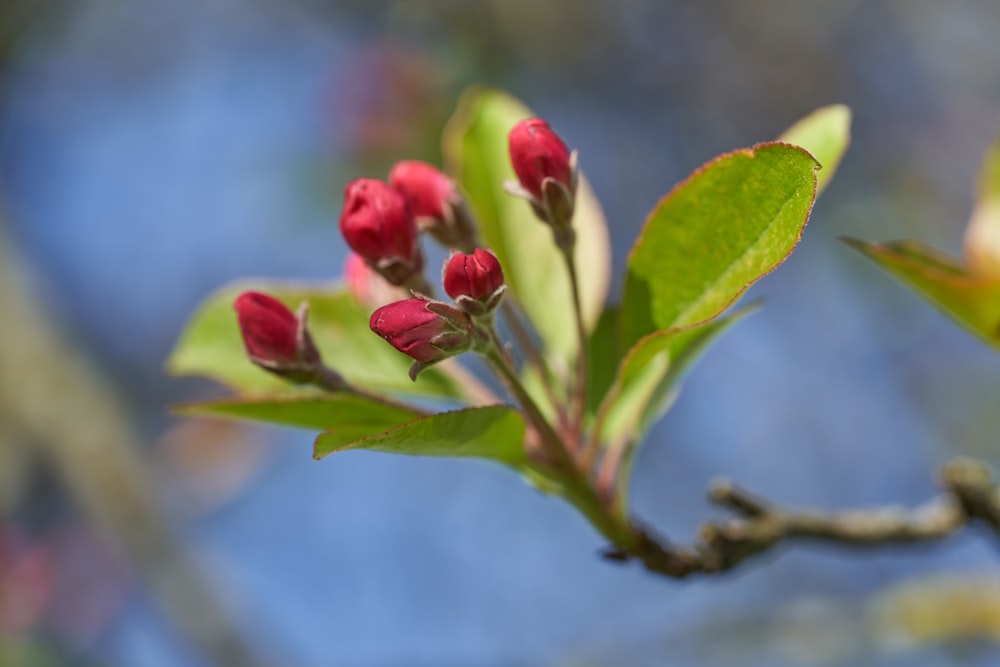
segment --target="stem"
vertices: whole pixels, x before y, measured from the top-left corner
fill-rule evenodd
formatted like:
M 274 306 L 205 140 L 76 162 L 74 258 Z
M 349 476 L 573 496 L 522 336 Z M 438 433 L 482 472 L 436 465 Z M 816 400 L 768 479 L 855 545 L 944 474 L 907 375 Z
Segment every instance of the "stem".
M 323 364 L 312 380 L 311 384 L 329 393 L 341 393 L 357 395 L 385 405 L 412 412 L 423 417 L 434 414 L 407 403 L 395 400 L 384 395 L 350 384 L 338 373 Z
M 612 507 L 616 511 L 623 509 L 624 504 L 616 490 L 619 486 L 618 482 L 620 478 L 619 471 L 622 460 L 622 455 L 630 440 L 624 437 L 619 440 L 611 443 L 606 449 L 597 473 L 596 484 L 598 491 Z M 585 455 L 591 453 L 590 442 Z
M 458 362 L 456 358 L 451 358 L 440 362 L 437 366 L 443 373 L 449 376 L 462 387 L 470 404 L 483 406 L 501 404 L 502 400 L 488 387 L 481 382 L 471 373 Z
M 417 292 L 431 298 L 435 297 L 435 290 L 424 274 L 421 272 L 413 275 L 402 287 L 408 292 Z
M 527 362 L 538 370 L 540 378 L 546 397 L 555 409 L 559 421 L 558 425 L 561 430 L 567 422 L 567 416 L 565 407 L 556 394 L 553 374 L 532 339 L 518 312 L 517 307 L 506 297 L 501 306 L 505 320 L 513 335 Z
M 514 370 L 503 352 L 503 347 L 496 335 L 495 331 L 490 329 L 490 346 L 485 352 L 485 356 L 501 376 L 513 395 L 524 410 L 532 424 L 538 432 L 542 440 L 543 447 L 554 465 L 559 469 L 572 468 L 571 461 L 565 448 L 559 436 L 521 383 Z
M 583 447 L 580 457 L 582 467 L 588 469 L 593 465 L 600 450 L 601 436 L 611 403 L 607 396 L 599 407 L 591 428 L 591 432 L 589 437 Z M 602 469 L 598 477 L 606 475 L 604 469 L 608 464 L 602 461 Z M 605 453 L 605 461 L 609 455 L 609 453 Z
M 576 450 L 580 450 L 583 446 L 582 437 L 586 402 L 587 380 L 587 356 L 588 352 L 587 337 L 583 319 L 578 276 L 574 261 L 574 254 L 572 246 L 562 247 L 562 254 L 570 280 L 578 341 L 578 352 L 575 376 L 572 388 L 570 413 L 571 443 Z
M 502 377 L 540 435 L 544 449 L 550 458 L 549 466 L 540 471 L 546 475 L 553 475 L 562 486 L 562 495 L 583 513 L 600 532 L 617 547 L 629 552 L 637 550 L 642 546 L 643 534 L 637 531 L 626 521 L 614 513 L 598 492 L 590 484 L 585 471 L 578 469 L 563 441 L 555 431 L 521 383 L 515 372 L 502 353 L 502 347 L 494 331 L 490 330 L 490 345 L 484 353 L 486 357 Z
M 353 391 L 353 389 L 342 376 L 331 368 L 320 362 L 313 375 L 310 381 L 311 384 L 330 393 L 346 391 Z

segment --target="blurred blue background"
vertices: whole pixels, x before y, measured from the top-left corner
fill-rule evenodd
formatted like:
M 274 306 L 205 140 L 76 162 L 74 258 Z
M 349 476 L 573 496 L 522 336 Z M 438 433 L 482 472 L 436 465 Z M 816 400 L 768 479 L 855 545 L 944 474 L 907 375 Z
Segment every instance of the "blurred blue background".
M 59 349 L 18 370 L 0 369 L 0 662 L 5 666 L 342 665 L 579 666 L 1000 665 L 1000 570 L 990 537 L 971 531 L 933 547 L 860 552 L 812 547 L 778 550 L 724 576 L 676 583 L 600 560 L 598 535 L 569 509 L 490 464 L 353 453 L 312 462 L 309 433 L 179 421 L 164 406 L 214 394 L 204 383 L 166 379 L 161 366 L 188 315 L 212 289 L 247 275 L 325 280 L 340 274 L 346 250 L 335 229 L 344 184 L 358 175 L 382 176 L 397 158 L 439 159 L 437 138 L 460 90 L 469 83 L 493 83 L 524 99 L 574 146 L 609 216 L 618 270 L 647 211 L 678 179 L 720 152 L 771 138 L 817 106 L 842 101 L 854 110 L 853 145 L 790 260 L 752 290 L 767 306 L 727 334 L 693 371 L 676 406 L 652 433 L 636 464 L 636 513 L 676 540 L 691 541 L 699 523 L 716 514 L 702 499 L 709 479 L 723 474 L 784 503 L 832 508 L 925 501 L 935 490 L 935 467 L 956 453 L 998 459 L 1000 358 L 839 243 L 836 237 L 915 238 L 956 253 L 971 207 L 975 173 L 1000 119 L 1000 5 L 990 0 L 866 3 L 602 1 L 123 0 L 1 0 L 0 13 L 0 226 L 6 282 L 33 295 L 22 307 L 45 312 L 40 322 L 0 315 L 0 344 L 16 359 L 28 325 L 53 331 Z M 86 434 L 106 411 L 129 446 L 91 450 L 48 443 Z M 24 377 L 55 376 L 79 363 L 81 372 L 38 393 L 43 415 L 29 421 Z

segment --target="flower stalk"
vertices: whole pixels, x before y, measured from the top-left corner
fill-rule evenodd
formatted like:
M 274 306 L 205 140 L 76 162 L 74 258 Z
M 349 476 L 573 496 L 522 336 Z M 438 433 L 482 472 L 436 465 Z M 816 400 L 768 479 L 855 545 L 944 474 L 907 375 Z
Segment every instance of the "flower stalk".
M 587 360 L 588 354 L 588 343 L 582 309 L 578 273 L 575 266 L 573 249 L 571 245 L 569 248 L 563 249 L 562 254 L 570 281 L 578 346 L 575 372 L 570 395 L 569 424 L 572 430 L 570 434 L 570 443 L 576 453 L 586 451 L 583 430 L 583 422 L 585 413 L 588 376 Z

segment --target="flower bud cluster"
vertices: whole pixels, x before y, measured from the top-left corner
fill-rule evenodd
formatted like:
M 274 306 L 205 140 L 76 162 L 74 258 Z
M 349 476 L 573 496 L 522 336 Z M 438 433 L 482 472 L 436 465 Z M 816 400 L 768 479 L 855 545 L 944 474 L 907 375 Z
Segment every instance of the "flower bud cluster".
M 476 231 L 466 205 L 454 181 L 438 169 L 424 162 L 409 159 L 393 165 L 387 182 L 368 178 L 357 179 L 347 185 L 339 229 L 358 259 L 349 261 L 347 276 L 350 288 L 362 302 L 371 302 L 372 284 L 366 268 L 380 275 L 391 284 L 413 290 L 415 297 L 381 306 L 371 315 L 370 328 L 397 349 L 412 358 L 411 377 L 431 364 L 468 350 L 484 337 L 479 319 L 490 316 L 501 300 L 506 289 L 500 264 L 492 253 L 476 247 Z M 469 252 L 454 252 L 445 264 L 443 275 L 445 291 L 457 305 L 435 300 L 421 293 L 430 289 L 422 275 L 424 260 L 418 241 L 420 233 L 425 231 L 446 246 Z
M 492 312 L 499 304 L 506 290 L 502 270 L 496 257 L 487 250 L 477 249 L 471 254 L 455 253 L 446 261 L 443 271 L 443 282 L 446 293 L 455 300 L 457 306 L 419 294 L 412 298 L 388 304 L 375 311 L 370 320 L 370 328 L 395 348 L 414 359 L 410 372 L 411 378 L 430 365 L 487 343 L 490 338 L 489 329 L 492 325 Z
M 425 230 L 446 246 L 470 249 L 475 246 L 475 230 L 463 198 L 453 180 L 436 168 L 425 162 L 411 160 L 398 162 L 390 172 L 388 182 L 370 178 L 359 178 L 349 183 L 345 190 L 345 200 L 339 224 L 342 235 L 351 249 L 390 284 L 405 287 L 422 286 L 424 259 L 418 241 L 419 233 Z
M 362 303 L 380 303 L 394 288 L 387 286 L 378 294 L 378 274 L 387 284 L 412 291 L 414 297 L 382 305 L 371 315 L 369 327 L 398 350 L 412 357 L 411 378 L 431 364 L 484 344 L 492 337 L 493 314 L 507 290 L 500 262 L 493 253 L 478 246 L 477 233 L 468 208 L 454 180 L 426 162 L 409 160 L 396 163 L 386 181 L 359 177 L 347 185 L 338 226 L 352 253 L 346 273 L 350 289 Z M 510 159 L 519 183 L 507 185 L 514 194 L 529 200 L 537 216 L 554 229 L 556 242 L 566 251 L 573 243 L 572 219 L 577 181 L 576 156 L 543 119 L 532 118 L 517 124 L 509 134 Z M 245 292 L 234 303 L 247 353 L 254 364 L 298 382 L 314 381 L 320 372 L 333 373 L 324 367 L 307 328 L 305 303 L 296 314 L 275 298 L 258 292 Z M 431 290 L 423 274 L 425 259 L 418 239 L 423 231 L 454 250 L 441 270 L 444 290 L 455 304 L 438 301 L 422 293 Z

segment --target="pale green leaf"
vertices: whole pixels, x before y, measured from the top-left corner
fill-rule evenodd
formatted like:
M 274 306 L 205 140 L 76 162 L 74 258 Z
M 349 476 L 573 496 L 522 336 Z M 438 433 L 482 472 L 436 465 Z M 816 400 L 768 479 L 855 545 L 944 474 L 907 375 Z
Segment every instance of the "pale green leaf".
M 822 192 L 833 177 L 850 143 L 851 119 L 851 109 L 845 105 L 835 104 L 820 108 L 799 120 L 780 135 L 779 141 L 799 146 L 807 150 L 822 165 L 817 177 L 817 193 Z

